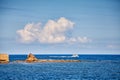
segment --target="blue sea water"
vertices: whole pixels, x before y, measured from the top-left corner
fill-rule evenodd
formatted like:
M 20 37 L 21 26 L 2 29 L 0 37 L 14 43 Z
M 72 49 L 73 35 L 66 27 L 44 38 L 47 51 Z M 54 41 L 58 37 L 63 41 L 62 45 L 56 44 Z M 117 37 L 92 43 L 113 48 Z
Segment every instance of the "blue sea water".
M 27 57 L 27 55 L 10 55 L 10 60 L 11 62 L 8 64 L 0 64 L 0 80 L 120 80 L 120 55 L 79 55 L 79 57 L 75 58 L 71 57 L 71 55 L 54 55 L 50 54 L 52 55 L 35 55 L 37 58 L 42 59 L 70 59 L 81 60 L 81 62 L 69 62 L 61 63 L 55 62 L 31 63 L 13 63 L 12 61 L 17 60 L 25 60 Z

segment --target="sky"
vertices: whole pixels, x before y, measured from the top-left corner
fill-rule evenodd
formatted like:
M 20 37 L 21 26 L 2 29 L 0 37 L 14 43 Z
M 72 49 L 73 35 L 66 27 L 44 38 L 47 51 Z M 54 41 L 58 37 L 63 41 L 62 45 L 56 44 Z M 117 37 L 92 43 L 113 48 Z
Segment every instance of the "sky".
M 31 52 L 31 53 L 38 54 L 71 54 L 75 53 L 80 54 L 120 54 L 120 1 L 118 0 L 0 0 L 0 53 L 17 54 L 27 54 Z

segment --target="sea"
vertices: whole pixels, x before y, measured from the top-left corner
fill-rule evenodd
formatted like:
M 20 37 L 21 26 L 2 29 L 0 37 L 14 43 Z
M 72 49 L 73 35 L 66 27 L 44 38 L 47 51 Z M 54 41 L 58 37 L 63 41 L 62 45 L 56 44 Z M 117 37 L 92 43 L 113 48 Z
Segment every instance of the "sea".
M 9 56 L 10 60 L 10 63 L 6 64 L 0 64 L 0 80 L 120 80 L 120 55 L 80 55 L 79 53 L 79 57 L 72 57 L 72 55 L 70 54 L 48 54 L 44 55 L 40 54 L 42 55 L 34 55 L 39 59 L 52 59 L 73 60 L 80 60 L 80 62 L 48 62 L 30 63 L 24 63 L 26 62 L 16 63 L 12 61 L 19 60 L 25 60 L 27 57 L 27 55 L 11 55 Z

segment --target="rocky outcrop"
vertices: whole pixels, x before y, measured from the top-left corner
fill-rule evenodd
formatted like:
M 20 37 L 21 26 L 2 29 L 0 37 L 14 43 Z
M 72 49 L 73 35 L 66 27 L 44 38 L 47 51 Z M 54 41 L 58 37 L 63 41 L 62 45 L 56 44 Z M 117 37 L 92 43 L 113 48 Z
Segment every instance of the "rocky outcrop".
M 27 57 L 27 59 L 25 60 L 19 60 L 13 61 L 19 63 L 24 62 L 28 63 L 41 62 L 80 62 L 80 60 L 59 60 L 47 59 L 37 59 L 31 52 Z
M 39 60 L 31 53 L 26 57 L 28 58 L 24 61 L 29 63 L 33 62 L 37 62 Z
M 31 53 L 30 53 L 25 61 L 26 62 L 28 63 L 39 62 L 80 62 L 80 60 L 57 60 L 45 59 L 38 59 Z M 24 62 L 24 61 L 16 61 L 19 62 Z
M 0 63 L 8 63 L 9 61 L 9 55 L 7 54 L 0 54 Z

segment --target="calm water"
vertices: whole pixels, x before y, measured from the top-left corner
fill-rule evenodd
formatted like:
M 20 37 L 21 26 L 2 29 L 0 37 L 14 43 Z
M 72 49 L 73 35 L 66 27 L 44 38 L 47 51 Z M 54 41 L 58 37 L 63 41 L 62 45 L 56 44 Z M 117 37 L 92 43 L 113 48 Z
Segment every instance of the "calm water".
M 37 58 L 42 59 L 74 59 L 81 60 L 81 62 L 75 62 L 57 63 L 22 63 L 14 63 L 10 62 L 9 64 L 0 64 L 0 80 L 120 80 L 120 55 L 81 55 L 77 58 L 70 57 L 72 56 L 70 55 L 36 55 Z M 17 60 L 25 60 L 27 56 L 28 55 L 10 55 L 10 61 Z

